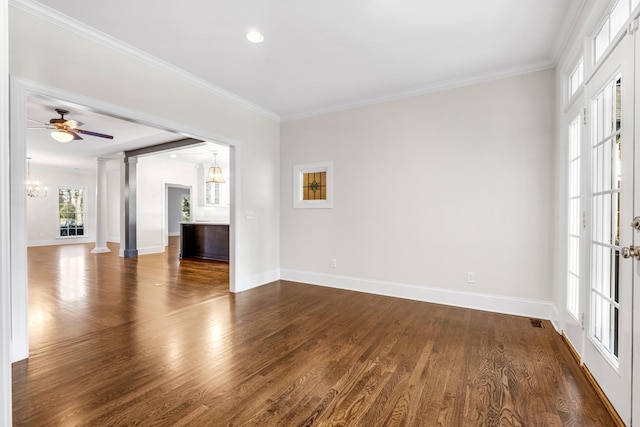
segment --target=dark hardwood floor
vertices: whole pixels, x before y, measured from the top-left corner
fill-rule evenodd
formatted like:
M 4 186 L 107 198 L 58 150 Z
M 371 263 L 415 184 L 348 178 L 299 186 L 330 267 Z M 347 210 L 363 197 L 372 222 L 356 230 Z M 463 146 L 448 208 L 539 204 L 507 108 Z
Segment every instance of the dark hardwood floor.
M 225 426 L 612 426 L 613 422 L 559 336 L 547 321 L 542 329 L 531 327 L 529 319 L 281 281 L 239 294 L 229 294 L 227 263 L 178 261 L 175 242 L 166 254 L 141 256 L 137 259 L 119 259 L 116 245 L 110 254 L 90 254 L 91 244 L 29 249 L 30 332 L 31 357 L 13 365 L 14 424 L 29 426 Z

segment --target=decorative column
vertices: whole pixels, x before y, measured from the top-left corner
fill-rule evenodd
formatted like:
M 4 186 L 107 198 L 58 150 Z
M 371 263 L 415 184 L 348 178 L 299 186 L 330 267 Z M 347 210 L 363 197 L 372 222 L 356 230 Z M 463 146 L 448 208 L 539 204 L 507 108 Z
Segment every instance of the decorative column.
M 121 255 L 125 258 L 137 257 L 138 253 L 137 246 L 137 210 L 136 197 L 137 165 L 138 159 L 134 156 L 127 156 L 125 153 L 124 162 L 124 219 L 123 223 L 124 227 L 124 250 Z
M 103 158 L 97 158 L 96 161 L 97 165 L 96 174 L 96 237 L 95 248 L 90 252 L 95 253 L 103 253 L 110 252 L 110 250 L 107 246 L 107 214 L 106 210 L 107 204 L 107 175 L 106 164 L 107 160 Z

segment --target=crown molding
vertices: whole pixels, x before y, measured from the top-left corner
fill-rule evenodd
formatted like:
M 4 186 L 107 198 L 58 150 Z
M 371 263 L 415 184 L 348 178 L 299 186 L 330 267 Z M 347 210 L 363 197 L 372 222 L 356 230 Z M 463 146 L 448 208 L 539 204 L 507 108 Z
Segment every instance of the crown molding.
M 586 5 L 586 0 L 575 0 L 570 6 L 557 33 L 556 40 L 552 48 L 550 57 L 553 59 L 554 64 L 558 63 L 565 49 L 570 38 L 576 27 L 578 21 Z
M 35 16 L 119 52 L 139 61 L 189 82 L 209 92 L 266 117 L 279 122 L 281 116 L 269 110 L 217 86 L 182 69 L 121 41 L 109 35 L 87 25 L 82 22 L 61 13 L 34 0 L 9 0 L 9 5 L 15 7 Z
M 393 94 L 375 97 L 352 103 L 341 104 L 326 108 L 311 110 L 298 114 L 289 115 L 281 117 L 281 122 L 291 121 L 358 108 L 418 96 L 460 88 L 477 84 L 517 76 L 553 68 L 557 65 L 551 61 L 546 61 L 522 67 L 514 68 L 497 72 L 474 75 L 452 80 L 444 81 L 418 87 L 404 91 L 397 92 Z

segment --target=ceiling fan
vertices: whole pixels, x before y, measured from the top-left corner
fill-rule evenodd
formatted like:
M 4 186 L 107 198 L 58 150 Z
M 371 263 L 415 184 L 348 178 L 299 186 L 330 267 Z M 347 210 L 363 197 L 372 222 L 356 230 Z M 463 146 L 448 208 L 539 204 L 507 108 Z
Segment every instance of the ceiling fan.
M 58 118 L 54 118 L 50 119 L 48 124 L 29 119 L 28 120 L 45 125 L 47 127 L 28 128 L 31 129 L 49 129 L 54 131 L 51 134 L 52 138 L 59 142 L 68 142 L 74 140 L 84 140 L 79 134 L 93 136 L 102 138 L 113 139 L 113 136 L 86 130 L 79 128 L 84 124 L 75 120 L 67 119 L 64 116 L 70 112 L 63 109 L 56 108 L 55 111 L 61 116 Z

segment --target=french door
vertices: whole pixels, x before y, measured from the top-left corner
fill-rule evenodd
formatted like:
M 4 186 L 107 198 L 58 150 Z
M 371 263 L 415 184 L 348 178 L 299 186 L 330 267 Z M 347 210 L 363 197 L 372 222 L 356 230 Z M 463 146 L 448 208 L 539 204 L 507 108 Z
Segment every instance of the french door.
M 632 288 L 635 263 L 634 239 L 640 246 L 640 234 L 631 227 L 634 216 L 634 138 L 633 134 L 634 74 L 634 49 L 633 36 L 626 35 L 585 85 L 586 113 L 584 130 L 584 164 L 589 178 L 582 188 L 587 190 L 582 198 L 589 214 L 584 219 L 586 225 L 584 255 L 584 286 L 588 289 L 584 294 L 585 335 L 583 343 L 583 360 L 625 423 L 629 426 L 631 420 L 633 295 Z
M 584 250 L 582 243 L 585 239 L 586 228 L 586 206 L 582 196 L 590 191 L 583 178 L 587 156 L 583 148 L 585 113 L 582 102 L 576 101 L 566 113 L 566 122 L 564 123 L 567 134 L 568 145 L 566 166 L 568 183 L 567 190 L 567 245 L 565 322 L 563 332 L 578 353 L 582 355 L 584 351 L 585 330 L 584 325 L 584 308 L 587 304 L 587 299 L 582 289 L 588 273 L 585 267 Z

